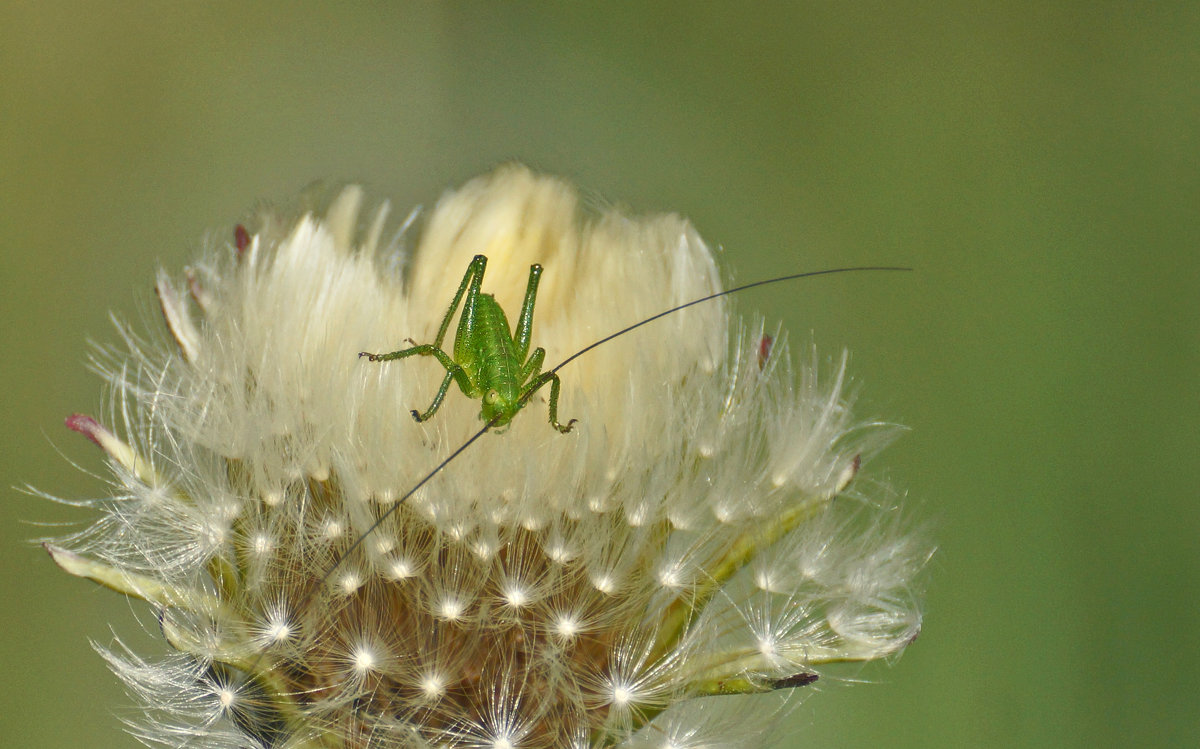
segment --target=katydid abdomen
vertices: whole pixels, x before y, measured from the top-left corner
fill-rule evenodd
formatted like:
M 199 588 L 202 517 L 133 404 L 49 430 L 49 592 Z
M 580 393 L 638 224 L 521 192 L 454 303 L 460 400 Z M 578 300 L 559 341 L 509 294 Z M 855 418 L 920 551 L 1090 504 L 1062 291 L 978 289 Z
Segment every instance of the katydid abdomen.
M 505 426 L 516 412 L 521 392 L 520 369 L 506 316 L 491 294 L 481 294 L 477 301 L 474 314 L 475 330 L 463 332 L 465 325 L 460 324 L 454 345 L 455 359 L 467 373 L 474 387 L 473 392 L 464 392 L 469 397 L 482 399 L 481 419 L 488 422 L 496 418 L 496 426 Z

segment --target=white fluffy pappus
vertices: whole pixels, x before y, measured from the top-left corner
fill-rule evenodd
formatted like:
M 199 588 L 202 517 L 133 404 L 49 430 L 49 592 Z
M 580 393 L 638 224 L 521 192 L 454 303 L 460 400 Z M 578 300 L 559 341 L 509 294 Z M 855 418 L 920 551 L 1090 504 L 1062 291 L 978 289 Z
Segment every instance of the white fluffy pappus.
M 46 546 L 63 569 L 152 603 L 176 656 L 152 663 L 127 652 L 105 651 L 108 661 L 148 709 L 136 735 L 158 745 L 287 749 L 371 747 L 759 747 L 790 695 L 804 692 L 825 663 L 875 660 L 900 652 L 920 631 L 917 578 L 931 550 L 895 521 L 895 506 L 857 493 L 859 467 L 895 433 L 889 425 L 854 420 L 845 388 L 845 358 L 823 367 L 817 357 L 793 369 L 782 341 L 763 347 L 764 332 L 733 320 L 724 297 L 683 310 L 592 351 L 563 369 L 559 418 L 579 420 L 567 435 L 550 428 L 544 387 L 501 433 L 483 435 L 402 504 L 400 498 L 481 427 L 479 403 L 452 389 L 433 418 L 416 424 L 409 411 L 428 407 L 446 371 L 429 357 L 373 363 L 357 356 L 431 341 L 473 255 L 489 258 L 483 287 L 515 321 L 532 263 L 544 266 L 531 336 L 551 366 L 599 338 L 663 310 L 721 290 L 713 254 L 688 222 L 674 215 L 633 218 L 613 210 L 584 212 L 571 185 L 509 165 L 443 196 L 411 252 L 402 240 L 383 241 L 389 207 L 363 214 L 361 190 L 346 188 L 322 216 L 265 214 L 175 281 L 161 272 L 156 286 L 171 340 L 157 345 L 123 327 L 124 347 L 106 352 L 100 367 L 114 391 L 110 429 L 85 416 L 67 422 L 103 447 L 113 468 L 112 492 L 92 526 Z

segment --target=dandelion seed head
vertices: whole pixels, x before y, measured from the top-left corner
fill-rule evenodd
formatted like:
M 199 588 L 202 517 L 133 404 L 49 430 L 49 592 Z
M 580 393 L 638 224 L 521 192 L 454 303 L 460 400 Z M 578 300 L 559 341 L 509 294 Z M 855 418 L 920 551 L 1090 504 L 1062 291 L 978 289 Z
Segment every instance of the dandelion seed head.
M 562 614 L 552 619 L 553 632 L 563 639 L 571 639 L 577 636 L 581 630 L 581 623 L 575 615 L 571 614 Z
M 438 617 L 447 621 L 458 621 L 463 615 L 467 607 L 466 602 L 460 598 L 451 594 L 442 599 L 436 607 Z
M 292 636 L 293 630 L 285 618 L 278 616 L 268 620 L 265 635 L 270 642 L 277 643 L 288 640 Z
M 350 571 L 339 576 L 337 583 L 339 588 L 343 594 L 348 595 L 352 594 L 358 590 L 363 584 L 363 580 L 360 574 L 354 571 Z
M 416 574 L 416 566 L 408 558 L 399 558 L 392 561 L 388 568 L 391 577 L 396 580 L 402 580 L 412 577 Z
M 549 387 L 538 391 L 505 429 L 481 437 L 417 490 L 412 488 L 480 428 L 480 402 L 451 387 L 434 416 L 418 425 L 408 413 L 428 408 L 446 372 L 433 356 L 374 363 L 357 355 L 432 342 L 474 254 L 489 258 L 482 287 L 515 322 L 533 263 L 543 267 L 530 346 L 545 348 L 544 372 L 602 336 L 722 288 L 714 255 L 690 223 L 677 215 L 639 216 L 583 207 L 574 187 L 508 165 L 443 195 L 416 232 L 414 213 L 397 230 L 388 203 L 370 209 L 360 188 L 341 190 L 321 213 L 260 212 L 178 278 L 165 271 L 152 280 L 163 315 L 166 345 L 126 325 L 97 362 L 114 395 L 107 420 L 73 415 L 67 425 L 96 442 L 112 464 L 112 496 L 93 525 L 47 548 L 62 569 L 151 602 L 173 655 L 150 661 L 122 649 L 103 655 L 148 711 L 136 735 L 147 743 L 196 746 L 465 747 L 752 747 L 764 740 L 783 703 L 775 687 L 823 662 L 876 660 L 902 651 L 921 628 L 917 576 L 930 550 L 897 519 L 889 496 L 858 476 L 896 429 L 854 419 L 847 391 L 847 359 L 808 356 L 793 367 L 783 335 L 757 327 L 734 320 L 726 297 L 689 307 L 592 350 L 562 369 L 558 418 L 579 420 L 563 435 L 548 425 Z M 714 707 L 712 684 L 753 696 L 731 708 Z M 454 352 L 452 323 L 443 347 Z
M 352 661 L 353 667 L 356 673 L 363 675 L 372 670 L 376 667 L 378 660 L 377 656 L 367 645 L 358 645 L 352 652 Z
M 657 573 L 657 580 L 664 588 L 673 589 L 679 589 L 685 585 L 684 570 L 684 563 L 679 560 L 668 560 L 661 564 Z
M 539 517 L 530 515 L 521 519 L 519 523 L 523 529 L 532 532 L 537 532 L 544 528 L 545 524 L 544 519 Z
M 611 697 L 613 702 L 617 705 L 623 707 L 628 706 L 634 699 L 634 693 L 628 685 L 617 684 L 613 686 Z
M 471 545 L 472 552 L 479 558 L 485 561 L 490 559 L 496 554 L 496 548 L 491 543 L 480 540 Z
M 372 539 L 371 547 L 374 551 L 376 556 L 385 556 L 390 553 L 395 549 L 396 543 L 394 538 L 389 538 L 385 536 L 380 536 Z
M 228 528 L 224 521 L 214 518 L 206 523 L 200 535 L 201 542 L 203 546 L 209 549 L 218 549 L 228 540 Z
M 447 679 L 444 675 L 437 673 L 426 673 L 420 680 L 419 684 L 421 690 L 426 698 L 431 699 L 439 698 L 445 695 Z
M 718 522 L 725 523 L 731 522 L 736 517 L 736 510 L 724 501 L 713 506 L 712 513 Z
M 649 508 L 644 504 L 640 504 L 627 511 L 626 516 L 626 521 L 630 527 L 636 528 L 645 525 L 649 519 Z
M 777 644 L 774 637 L 768 634 L 758 636 L 758 650 L 764 656 L 769 659 L 774 659 L 777 655 Z
M 530 602 L 530 595 L 526 588 L 518 584 L 513 583 L 508 585 L 503 592 L 503 600 L 509 606 L 515 609 L 522 608 Z
M 255 555 L 260 556 L 269 554 L 274 549 L 274 542 L 271 536 L 265 533 L 257 533 L 252 537 L 251 550 Z
M 389 487 L 378 490 L 374 495 L 375 499 L 381 504 L 385 505 L 389 505 L 397 499 L 395 490 Z

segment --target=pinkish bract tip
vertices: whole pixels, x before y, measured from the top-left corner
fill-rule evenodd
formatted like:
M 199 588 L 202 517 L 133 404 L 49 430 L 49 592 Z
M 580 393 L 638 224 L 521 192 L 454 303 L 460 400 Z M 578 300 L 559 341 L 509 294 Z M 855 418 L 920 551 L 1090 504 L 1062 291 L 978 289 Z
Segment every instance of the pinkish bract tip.
M 244 225 L 238 224 L 235 228 L 234 232 L 235 246 L 239 258 L 243 255 L 250 243 L 251 239 L 248 231 Z
M 770 356 L 773 346 L 774 340 L 772 335 L 764 334 L 760 340 L 757 348 L 758 356 L 757 360 L 760 371 L 764 368 L 766 363 Z
M 82 414 L 76 413 L 67 417 L 64 422 L 66 427 L 87 437 L 98 446 L 103 447 L 99 434 L 106 430 L 92 417 Z

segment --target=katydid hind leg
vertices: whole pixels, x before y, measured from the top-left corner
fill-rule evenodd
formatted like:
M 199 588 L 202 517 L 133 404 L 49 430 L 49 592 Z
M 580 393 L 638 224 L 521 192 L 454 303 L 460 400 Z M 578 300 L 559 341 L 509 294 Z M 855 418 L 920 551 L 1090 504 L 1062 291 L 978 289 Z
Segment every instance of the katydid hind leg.
M 477 325 L 477 314 L 482 282 L 486 268 L 487 258 L 482 255 L 476 255 L 472 262 L 456 296 L 455 301 L 439 329 L 439 346 L 449 326 L 451 318 L 461 298 L 462 308 L 454 346 L 455 356 L 461 360 L 471 348 L 469 344 L 474 338 Z
M 476 255 L 472 260 L 440 325 L 434 344 L 438 349 L 442 348 L 445 338 L 454 315 L 466 294 L 466 306 L 464 306 L 464 322 L 460 323 L 472 327 L 471 322 L 466 322 L 469 317 L 473 318 L 471 311 L 480 292 L 482 281 L 486 268 L 487 260 L 486 256 Z
M 518 361 L 524 361 L 529 349 L 532 333 L 534 311 L 537 293 L 543 268 L 540 264 L 533 264 L 530 268 L 525 295 L 519 317 L 516 326 L 513 339 L 515 355 Z

